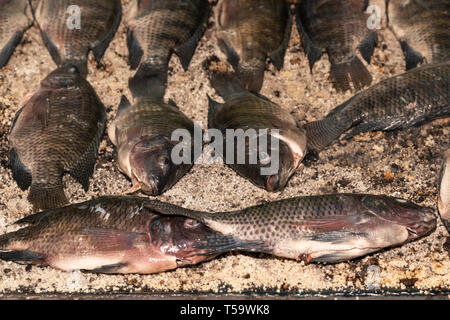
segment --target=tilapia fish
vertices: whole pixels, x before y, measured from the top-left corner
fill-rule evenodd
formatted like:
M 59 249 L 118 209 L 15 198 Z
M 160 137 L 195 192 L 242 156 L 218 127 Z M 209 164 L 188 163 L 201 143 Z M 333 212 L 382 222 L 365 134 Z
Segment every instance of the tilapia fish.
M 12 169 L 13 177 L 21 189 L 25 190 L 31 186 L 28 197 L 29 201 L 38 209 L 58 207 L 68 202 L 63 190 L 62 177 L 64 172 L 68 171 L 83 187 L 87 192 L 89 185 L 89 179 L 93 172 L 99 143 L 105 128 L 106 120 L 105 108 L 92 87 L 79 73 L 76 67 L 63 67 L 51 72 L 41 83 L 40 87 L 16 114 L 11 127 L 9 138 L 9 163 Z
M 27 0 L 0 0 L 0 68 L 6 65 L 15 48 L 21 41 L 24 31 L 32 25 L 31 11 L 29 9 L 29 5 Z
M 300 197 L 281 200 L 247 208 L 238 211 L 221 213 L 201 213 L 190 211 L 187 216 L 200 222 L 221 234 L 231 236 L 240 243 L 248 243 L 240 250 L 263 252 L 283 257 L 311 262 L 328 262 L 332 263 L 355 258 L 387 247 L 396 246 L 416 239 L 432 231 L 436 225 L 436 218 L 432 209 L 418 206 L 406 200 L 379 195 L 349 194 L 333 194 L 327 195 Z M 217 240 L 213 237 L 210 241 L 206 241 L 205 248 L 212 246 Z
M 440 215 L 449 233 L 450 233 L 450 148 L 446 153 L 443 160 L 442 167 L 439 180 L 439 189 L 438 206 Z
M 133 0 L 127 19 L 128 28 L 127 39 L 131 69 L 139 68 L 134 77 L 129 80 L 129 87 L 134 96 L 144 96 L 148 86 L 156 81 L 157 86 L 153 85 L 154 93 L 159 86 L 159 96 L 163 97 L 167 79 L 167 71 L 169 60 L 174 51 L 179 57 L 183 68 L 187 69 L 200 39 L 206 29 L 210 11 L 210 6 L 208 0 Z
M 30 225 L 17 231 L 5 234 L 0 236 L 0 259 L 13 261 L 48 265 L 65 271 L 80 270 L 102 273 L 137 273 L 146 274 L 160 272 L 183 266 L 195 264 L 212 258 L 222 252 L 240 248 L 241 244 L 229 236 L 224 236 L 199 222 L 179 215 L 165 215 L 166 212 L 178 214 L 188 210 L 172 205 L 144 198 L 121 196 L 123 197 L 105 197 L 65 207 L 28 216 L 16 223 Z
M 151 195 L 159 195 L 168 189 L 180 179 L 191 167 L 194 162 L 194 122 L 181 112 L 172 100 L 167 104 L 160 100 L 145 98 L 137 98 L 133 105 L 123 96 L 115 119 L 108 129 L 109 137 L 117 148 L 119 168 L 132 180 L 133 186 L 129 192 L 134 192 L 140 189 L 144 192 Z M 176 130 L 185 130 L 191 140 L 189 144 L 191 151 L 191 160 L 186 163 L 174 162 L 171 155 L 173 148 L 181 142 L 177 140 L 172 141 L 172 133 Z
M 58 66 L 71 65 L 77 66 L 83 76 L 88 74 L 87 66 L 88 52 L 92 50 L 95 60 L 99 63 L 104 54 L 118 27 L 122 16 L 121 0 L 40 0 L 35 10 L 35 18 L 40 28 L 43 39 L 53 59 Z
M 390 28 L 393 32 L 400 43 L 405 57 L 407 70 L 415 67 L 420 63 L 426 62 L 431 63 L 435 63 L 444 62 L 450 60 L 450 0 L 411 0 L 407 1 L 401 0 L 388 0 L 387 5 L 388 23 Z
M 220 130 L 224 136 L 223 151 L 223 157 L 228 165 L 239 174 L 258 186 L 273 192 L 283 188 L 302 160 L 305 154 L 306 142 L 306 136 L 304 130 L 290 113 L 261 95 L 251 93 L 243 88 L 238 79 L 233 74 L 216 72 L 211 75 L 211 84 L 226 101 L 223 105 L 209 98 L 208 127 Z M 250 131 L 254 130 L 255 135 L 265 134 L 259 130 L 267 130 L 267 145 L 263 147 L 264 141 L 259 139 L 252 145 L 249 141 L 253 138 Z M 243 140 L 238 138 L 227 139 L 227 131 L 233 130 L 236 134 L 239 129 L 248 134 L 248 139 Z M 228 160 L 227 149 L 231 146 L 234 154 L 231 160 Z M 263 168 L 268 173 L 274 169 L 274 173 L 269 174 L 263 173 Z M 244 160 L 239 160 L 240 156 L 244 156 Z M 272 139 L 278 142 L 273 145 Z M 257 161 L 252 161 L 252 157 Z
M 353 127 L 352 131 L 345 138 L 349 138 L 363 132 L 382 130 L 386 131 L 406 128 L 433 120 L 437 118 L 450 116 L 449 92 L 450 70 L 450 62 L 436 64 L 428 64 L 399 75 L 386 79 L 359 93 L 333 110 L 322 120 L 305 124 L 308 140 L 308 149 L 319 151 L 329 145 L 343 133 Z
M 369 15 L 365 13 L 368 1 L 358 0 L 303 0 L 297 7 L 297 25 L 302 41 L 303 48 L 308 57 L 311 70 L 314 64 L 321 56 L 324 51 L 328 54 L 328 58 L 331 64 L 330 73 L 331 80 L 337 91 L 345 91 L 351 89 L 351 83 L 354 89 L 359 90 L 368 85 L 372 82 L 372 77 L 365 66 L 355 53 L 357 48 L 365 61 L 369 63 L 377 41 L 376 32 L 367 28 L 367 22 Z
M 228 60 L 235 70 L 238 76 L 246 89 L 253 92 L 259 92 L 262 86 L 267 56 L 279 71 L 283 67 L 285 53 L 289 40 L 292 24 L 288 6 L 284 1 L 276 0 L 222 0 L 218 5 L 216 12 L 216 20 L 218 27 L 217 37 L 220 48 L 227 56 Z

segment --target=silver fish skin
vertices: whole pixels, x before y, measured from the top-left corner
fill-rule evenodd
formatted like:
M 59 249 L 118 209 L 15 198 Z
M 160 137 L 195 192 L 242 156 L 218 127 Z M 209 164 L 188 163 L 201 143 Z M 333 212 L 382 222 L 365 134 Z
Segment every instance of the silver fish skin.
M 27 0 L 0 0 L 0 69 L 7 64 L 15 48 L 20 42 L 25 31 L 32 25 L 33 21 L 32 14 Z
M 361 92 L 335 108 L 323 119 L 305 124 L 308 140 L 308 150 L 320 151 L 338 139 L 343 133 L 352 128 L 351 132 L 347 134 L 345 138 L 350 138 L 359 133 L 382 130 L 387 131 L 407 128 L 425 123 L 436 119 L 450 116 L 449 92 L 450 74 L 450 62 L 434 64 L 428 64 L 384 80 Z
M 334 263 L 359 257 L 388 247 L 397 246 L 428 234 L 436 227 L 436 217 L 432 209 L 419 206 L 407 200 L 380 195 L 356 194 L 331 194 L 325 195 L 299 197 L 271 202 L 231 212 L 217 213 L 208 213 L 188 212 L 188 217 L 195 219 L 224 235 L 229 235 L 242 242 L 255 242 L 254 246 L 247 246 L 241 250 L 269 253 L 273 255 L 310 262 Z M 210 241 L 209 245 L 214 244 L 214 238 Z
M 109 127 L 108 132 L 110 139 L 117 148 L 117 157 L 120 170 L 132 180 L 133 186 L 128 192 L 134 192 L 140 190 L 150 195 L 159 195 L 168 189 L 186 174 L 193 164 L 195 160 L 194 132 L 196 124 L 183 113 L 173 101 L 165 104 L 162 100 L 147 98 L 137 98 L 133 105 L 123 96 L 116 118 Z M 190 135 L 191 161 L 187 163 L 174 163 L 172 156 L 172 151 L 179 141 L 172 141 L 172 135 L 175 130 L 184 130 Z
M 400 0 L 389 0 L 387 3 L 387 9 L 388 25 L 400 43 L 405 57 L 406 66 L 406 70 L 411 69 L 422 63 L 438 63 L 450 60 L 450 0 L 412 0 L 408 1 Z
M 450 148 L 445 154 L 443 159 L 442 166 L 439 179 L 439 188 L 438 203 L 438 207 L 441 218 L 449 233 L 450 233 Z
M 30 263 L 50 266 L 64 271 L 83 270 L 98 273 L 108 273 L 121 274 L 132 273 L 147 274 L 161 272 L 211 259 L 220 253 L 246 244 L 237 243 L 233 237 L 222 235 L 199 222 L 178 214 L 189 210 L 173 205 L 145 198 L 125 196 L 104 197 L 52 210 L 30 215 L 16 222 L 16 224 L 29 225 L 14 232 L 0 235 L 0 259 L 22 263 Z M 205 239 L 215 239 L 214 247 L 206 248 Z M 164 215 L 165 211 L 179 213 L 176 215 Z M 204 244 L 202 248 L 197 248 L 200 244 Z
M 87 63 L 89 50 L 92 52 L 97 63 L 99 63 L 108 47 L 118 28 L 122 17 L 122 8 L 120 0 L 40 0 L 34 10 L 35 19 L 39 27 L 44 42 L 57 66 L 76 66 L 80 72 L 82 76 L 86 77 L 88 73 Z

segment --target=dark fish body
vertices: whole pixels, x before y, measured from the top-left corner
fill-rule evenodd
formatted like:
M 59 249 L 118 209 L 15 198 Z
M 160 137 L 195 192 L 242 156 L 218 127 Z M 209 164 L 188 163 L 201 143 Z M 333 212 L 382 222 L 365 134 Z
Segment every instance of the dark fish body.
M 12 169 L 13 177 L 21 189 L 25 190 L 31 186 L 28 199 L 38 209 L 58 207 L 68 202 L 63 192 L 62 176 L 65 171 L 69 172 L 83 187 L 87 192 L 89 185 L 89 179 L 93 172 L 99 143 L 105 128 L 106 118 L 105 108 L 92 87 L 78 72 L 75 67 L 66 67 L 57 69 L 51 73 L 41 82 L 41 86 L 16 114 L 11 127 L 9 138 L 9 162 Z
M 133 181 L 133 191 L 141 190 L 151 195 L 160 195 L 174 184 L 191 168 L 194 161 L 194 122 L 181 112 L 175 103 L 166 104 L 161 101 L 144 98 L 135 99 L 133 106 L 123 97 L 118 113 L 114 121 L 108 129 L 110 139 L 117 146 L 119 168 Z M 172 132 L 181 129 L 185 130 L 189 133 L 191 140 L 190 146 L 192 151 L 190 163 L 175 164 L 171 158 L 172 149 L 180 142 L 171 140 Z
M 420 63 L 426 62 L 431 63 L 445 62 L 450 60 L 450 0 L 413 0 L 409 1 L 397 0 L 389 0 L 387 6 L 388 23 L 390 28 L 393 32 L 400 43 L 405 57 L 407 70 L 415 67 Z
M 15 48 L 21 41 L 24 31 L 32 25 L 31 13 L 29 9 L 29 5 L 27 0 L 0 0 L 0 68 L 6 65 Z
M 263 129 L 268 129 L 268 154 L 262 155 L 259 151 L 257 164 L 250 164 L 250 154 L 255 152 L 247 139 L 245 143 L 245 163 L 239 165 L 236 158 L 239 156 L 238 141 L 234 143 L 234 158 L 233 163 L 228 163 L 237 173 L 246 178 L 256 185 L 271 191 L 282 189 L 295 171 L 305 155 L 306 137 L 304 130 L 290 113 L 261 95 L 251 93 L 243 88 L 237 79 L 231 75 L 217 73 L 212 75 L 211 84 L 226 101 L 223 105 L 210 99 L 208 118 L 208 127 L 220 130 L 224 138 L 224 151 L 223 158 L 226 159 L 226 146 L 233 141 L 227 141 L 226 130 L 231 129 L 236 130 L 241 129 L 245 132 L 252 129 L 257 133 Z M 277 173 L 269 175 L 261 175 L 261 168 L 270 167 L 274 158 L 273 152 L 279 152 L 279 163 Z M 277 139 L 280 147 L 272 146 L 270 136 Z M 277 134 L 274 129 L 280 130 Z M 262 150 L 258 144 L 258 150 Z
M 439 181 L 439 187 L 438 206 L 440 215 L 447 229 L 450 234 L 450 148 L 446 153 L 443 161 Z
M 227 56 L 228 60 L 232 65 L 245 88 L 250 91 L 259 92 L 262 86 L 267 57 L 269 57 L 276 68 L 280 70 L 283 65 L 286 48 L 289 40 L 291 29 L 291 19 L 288 6 L 284 1 L 276 0 L 223 0 L 217 5 L 216 20 L 218 27 L 217 35 L 220 48 Z
M 351 89 L 350 83 L 356 91 L 371 84 L 372 78 L 366 67 L 356 55 L 357 48 L 368 64 L 377 41 L 376 33 L 367 28 L 367 22 L 369 15 L 365 13 L 367 5 L 366 1 L 360 0 L 303 0 L 297 7 L 297 24 L 302 40 L 302 46 L 308 57 L 311 70 L 314 64 L 321 56 L 323 52 L 327 53 L 331 64 L 330 75 L 331 80 L 336 90 L 343 91 Z
M 449 92 L 450 70 L 450 62 L 436 64 L 428 64 L 399 75 L 386 79 L 359 93 L 333 110 L 322 120 L 309 123 L 305 125 L 308 138 L 308 149 L 321 150 L 330 144 L 346 131 L 353 127 L 353 129 L 347 138 L 363 132 L 402 129 L 417 125 L 442 117 L 450 116 Z
M 77 270 L 85 270 L 102 273 L 139 273 L 146 274 L 164 271 L 210 259 L 227 248 L 239 248 L 239 244 L 232 237 L 224 236 L 200 223 L 187 217 L 166 215 L 162 212 L 183 212 L 188 210 L 172 205 L 144 198 L 121 196 L 123 197 L 105 197 L 65 207 L 28 216 L 16 223 L 29 225 L 12 233 L 0 235 L 0 259 L 14 261 L 47 265 L 66 271 Z M 201 249 L 197 248 L 207 238 L 215 239 L 215 247 Z
M 225 235 L 229 235 L 239 242 L 256 244 L 242 249 L 263 252 L 287 258 L 316 262 L 337 262 L 358 257 L 388 247 L 399 245 L 418 238 L 432 231 L 436 225 L 436 218 L 432 209 L 418 206 L 406 200 L 379 195 L 349 194 L 333 194 L 327 195 L 300 197 L 281 200 L 247 208 L 237 211 L 221 213 L 205 213 L 189 212 L 188 216 Z
M 134 96 L 139 95 L 146 91 L 147 86 L 156 80 L 160 88 L 160 97 L 163 97 L 167 78 L 167 70 L 169 61 L 173 51 L 179 56 L 183 69 L 187 69 L 199 41 L 207 27 L 207 23 L 210 13 L 210 6 L 208 0 L 189 0 L 185 1 L 173 0 L 134 0 L 127 17 L 128 29 L 127 40 L 130 57 L 130 64 L 132 69 L 139 68 L 134 77 L 130 79 L 129 86 Z
M 58 66 L 71 65 L 77 66 L 83 76 L 88 74 L 87 65 L 88 54 L 91 49 L 98 64 L 99 63 L 118 28 L 122 14 L 121 0 L 40 0 L 35 10 L 35 18 L 39 26 L 44 41 L 54 61 Z M 70 10 L 75 6 L 80 9 Z

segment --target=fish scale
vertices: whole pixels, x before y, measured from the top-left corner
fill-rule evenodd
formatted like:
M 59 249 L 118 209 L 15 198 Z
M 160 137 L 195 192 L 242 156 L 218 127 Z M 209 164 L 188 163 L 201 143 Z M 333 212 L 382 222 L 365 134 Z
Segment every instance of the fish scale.
M 17 113 L 10 132 L 10 151 L 9 160 L 13 170 L 13 176 L 23 190 L 27 189 L 31 184 L 29 199 L 36 208 L 51 208 L 67 203 L 62 184 L 62 176 L 65 171 L 70 172 L 83 186 L 87 192 L 89 184 L 89 178 L 92 174 L 99 143 L 105 128 L 106 118 L 106 112 L 102 103 L 89 83 L 83 79 L 75 69 L 66 67 L 57 69 L 48 75 L 41 83 L 41 87 Z
M 2 0 L 0 3 L 0 68 L 6 65 L 16 46 L 18 45 L 22 38 L 24 31 L 30 27 L 33 21 L 27 0 Z

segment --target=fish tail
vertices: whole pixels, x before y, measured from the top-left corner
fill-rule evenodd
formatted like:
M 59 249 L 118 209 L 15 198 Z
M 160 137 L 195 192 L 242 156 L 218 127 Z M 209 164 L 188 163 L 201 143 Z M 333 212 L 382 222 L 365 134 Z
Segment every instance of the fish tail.
M 331 65 L 330 74 L 331 80 L 333 84 L 337 91 L 342 91 L 351 90 L 350 84 L 352 83 L 355 90 L 360 90 L 364 87 L 370 85 L 372 81 L 372 77 L 368 70 L 362 62 L 357 56 L 353 56 L 350 60 L 342 63 L 332 63 Z
M 261 90 L 263 82 L 264 76 L 264 67 L 260 68 L 247 68 L 240 65 L 239 65 L 237 69 L 237 75 L 245 88 L 249 91 L 254 92 L 258 92 Z
M 164 96 L 167 82 L 167 67 L 154 67 L 147 64 L 141 64 L 141 65 L 135 75 L 129 79 L 129 87 L 132 94 L 134 98 L 141 97 L 154 98 L 152 99 L 162 100 Z
M 328 116 L 321 120 L 316 121 L 304 124 L 304 127 L 306 131 L 307 139 L 307 149 L 310 151 L 318 151 L 322 150 L 339 138 L 341 134 L 345 132 L 351 125 L 346 125 L 345 123 L 337 121 L 336 116 Z
M 64 193 L 62 184 L 54 186 L 49 186 L 41 184 L 35 184 L 31 183 L 30 192 L 29 191 L 28 199 L 33 205 L 35 209 L 49 209 L 61 207 L 69 203 Z

